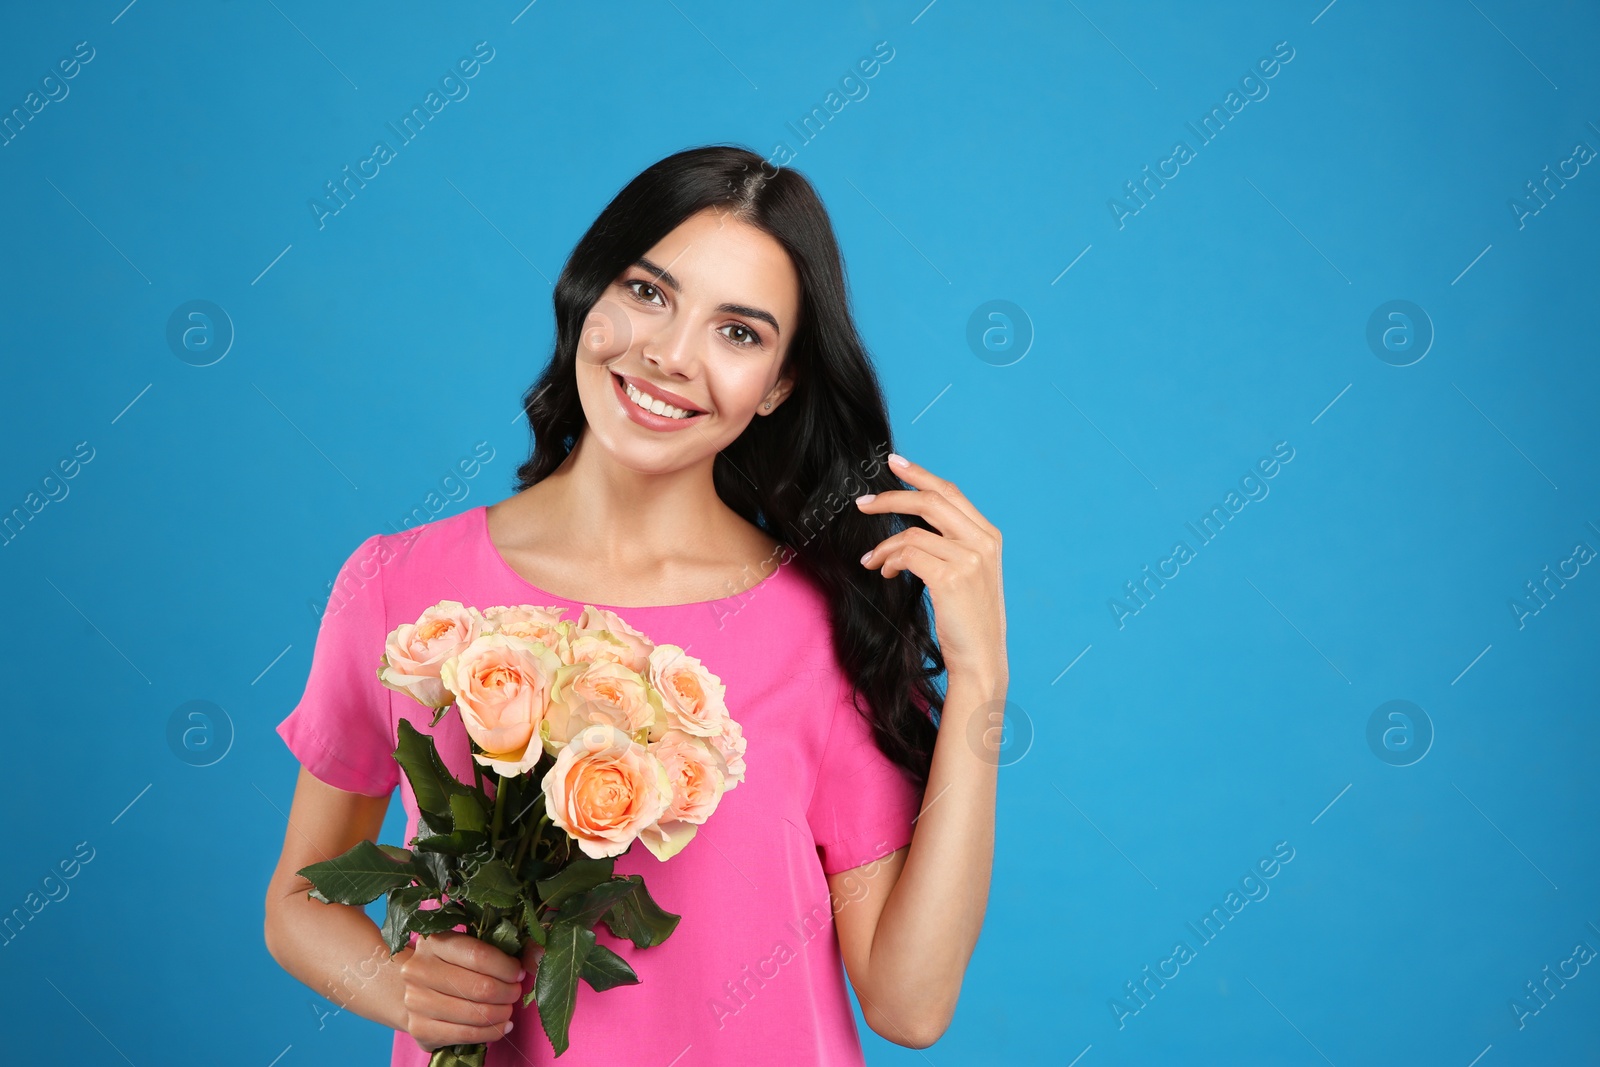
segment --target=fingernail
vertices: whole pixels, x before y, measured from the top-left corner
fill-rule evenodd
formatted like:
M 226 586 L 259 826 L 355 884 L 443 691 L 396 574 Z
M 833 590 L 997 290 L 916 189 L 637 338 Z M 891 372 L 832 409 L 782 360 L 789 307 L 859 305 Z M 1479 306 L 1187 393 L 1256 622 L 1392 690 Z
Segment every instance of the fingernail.
M 860 562 L 864 565 L 872 554 L 870 550 L 861 557 Z
M 519 982 L 525 979 L 526 973 L 525 968 L 519 968 L 519 972 L 515 980 Z
M 889 453 L 888 458 L 891 465 L 901 468 L 905 468 L 909 466 L 909 461 L 902 456 L 895 453 Z
M 856 498 L 855 502 L 859 505 L 865 504 L 875 499 L 876 493 L 867 493 Z
M 514 1026 L 514 1022 L 508 1021 L 502 1034 L 509 1034 Z

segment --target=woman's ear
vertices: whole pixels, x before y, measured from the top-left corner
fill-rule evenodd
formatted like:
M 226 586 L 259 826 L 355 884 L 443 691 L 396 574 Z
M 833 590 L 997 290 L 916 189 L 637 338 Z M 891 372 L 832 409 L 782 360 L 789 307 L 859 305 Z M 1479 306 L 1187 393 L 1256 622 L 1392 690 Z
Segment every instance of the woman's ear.
M 770 414 L 777 409 L 793 390 L 793 379 L 785 377 L 779 379 L 763 400 L 758 410 L 759 414 Z

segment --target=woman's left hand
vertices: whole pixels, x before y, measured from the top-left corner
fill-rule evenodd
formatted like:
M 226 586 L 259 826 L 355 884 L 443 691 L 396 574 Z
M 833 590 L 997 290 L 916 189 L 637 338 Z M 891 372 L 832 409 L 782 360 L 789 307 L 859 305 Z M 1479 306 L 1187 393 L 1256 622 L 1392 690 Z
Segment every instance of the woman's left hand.
M 971 504 L 955 485 L 920 466 L 890 454 L 890 469 L 915 489 L 892 490 L 858 498 L 857 505 L 865 513 L 917 514 L 938 532 L 912 525 L 880 542 L 862 560 L 864 567 L 877 567 L 886 579 L 910 570 L 926 584 L 934 607 L 936 635 L 949 675 L 977 672 L 1003 684 L 1007 679 L 1007 668 L 1000 531 Z

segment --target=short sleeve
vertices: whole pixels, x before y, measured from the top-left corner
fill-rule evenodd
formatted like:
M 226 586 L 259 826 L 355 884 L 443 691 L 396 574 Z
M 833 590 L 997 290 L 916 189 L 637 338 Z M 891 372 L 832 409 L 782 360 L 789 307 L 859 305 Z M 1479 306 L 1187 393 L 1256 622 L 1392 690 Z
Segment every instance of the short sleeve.
M 878 748 L 869 722 L 850 700 L 854 688 L 842 673 L 829 734 L 825 742 L 807 815 L 824 873 L 831 875 L 872 861 L 909 844 L 924 794 L 909 775 Z
M 341 566 L 322 617 L 304 692 L 298 704 L 276 729 L 301 764 L 320 780 L 345 791 L 374 796 L 388 796 L 399 783 L 399 769 L 393 757 L 395 743 L 388 691 L 376 677 L 388 631 L 381 568 L 393 555 L 383 535 L 375 535 L 364 542 Z

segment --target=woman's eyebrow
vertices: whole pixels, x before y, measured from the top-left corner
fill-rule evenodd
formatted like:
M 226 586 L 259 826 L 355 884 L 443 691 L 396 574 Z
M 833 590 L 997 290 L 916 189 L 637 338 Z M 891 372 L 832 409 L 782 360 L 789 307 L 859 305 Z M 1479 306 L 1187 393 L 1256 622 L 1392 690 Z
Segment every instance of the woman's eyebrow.
M 744 305 L 724 303 L 717 306 L 717 311 L 738 314 L 765 321 L 781 336 L 781 328 L 773 315 L 765 310 Z M 665 285 L 677 291 L 682 291 L 682 286 L 678 279 L 668 270 L 659 266 L 643 255 L 636 260 L 635 265 L 649 272 Z

